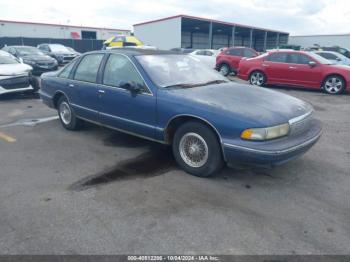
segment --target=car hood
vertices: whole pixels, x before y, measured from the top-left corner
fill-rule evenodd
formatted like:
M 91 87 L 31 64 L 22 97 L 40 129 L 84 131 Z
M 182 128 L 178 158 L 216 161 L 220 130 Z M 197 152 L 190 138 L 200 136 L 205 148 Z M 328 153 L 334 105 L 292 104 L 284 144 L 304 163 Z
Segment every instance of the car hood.
M 25 56 L 20 57 L 24 60 L 28 60 L 36 62 L 39 61 L 43 61 L 52 62 L 56 60 L 51 57 L 46 55 L 29 55 Z
M 165 90 L 171 93 L 172 101 L 174 101 L 174 96 L 183 101 L 183 107 L 189 106 L 196 110 L 206 108 L 206 111 L 213 111 L 229 117 L 245 119 L 249 122 L 255 123 L 259 126 L 265 126 L 276 125 L 287 122 L 291 119 L 302 115 L 313 110 L 311 105 L 297 98 L 275 91 L 244 84 L 226 83 L 220 84 L 197 87 L 192 88 Z
M 0 75 L 5 76 L 3 75 L 10 76 L 21 75 L 27 73 L 32 70 L 32 67 L 28 65 L 19 63 L 17 64 L 0 64 Z

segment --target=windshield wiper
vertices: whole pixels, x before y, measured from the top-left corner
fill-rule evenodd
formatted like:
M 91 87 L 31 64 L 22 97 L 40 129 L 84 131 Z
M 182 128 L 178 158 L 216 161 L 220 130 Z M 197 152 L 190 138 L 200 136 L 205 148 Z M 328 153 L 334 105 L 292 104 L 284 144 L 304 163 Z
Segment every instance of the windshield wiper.
M 229 81 L 223 80 L 212 80 L 214 81 L 210 81 L 203 83 L 197 83 L 191 84 L 185 83 L 181 83 L 165 86 L 163 87 L 166 88 L 171 88 L 175 87 L 184 88 L 190 88 L 195 87 L 208 85 L 213 84 L 227 83 Z
M 180 83 L 179 83 L 177 84 L 171 84 L 173 85 L 164 86 L 164 88 L 172 88 L 176 87 L 183 88 L 189 88 L 197 86 L 197 84 Z
M 226 83 L 229 81 L 223 80 L 212 80 L 214 81 L 209 81 L 207 82 L 198 84 L 198 86 L 203 86 L 207 85 L 216 84 Z

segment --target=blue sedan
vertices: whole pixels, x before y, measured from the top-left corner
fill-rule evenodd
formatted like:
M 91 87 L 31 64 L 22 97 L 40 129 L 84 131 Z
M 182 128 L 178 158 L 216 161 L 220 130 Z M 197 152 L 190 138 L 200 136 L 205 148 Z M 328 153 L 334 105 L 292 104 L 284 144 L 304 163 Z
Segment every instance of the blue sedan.
M 320 137 L 322 128 L 320 122 L 313 117 L 313 109 L 311 105 L 296 98 L 274 91 L 230 82 L 218 73 L 202 64 L 195 58 L 187 55 L 157 50 L 117 49 L 87 53 L 76 59 L 59 71 L 42 75 L 41 99 L 49 106 L 57 109 L 62 125 L 69 130 L 79 129 L 84 121 L 91 122 L 143 138 L 172 146 L 173 154 L 179 166 L 190 174 L 205 177 L 218 173 L 226 162 L 231 165 L 244 164 L 263 166 L 273 166 L 293 159 L 303 154 L 315 144 Z

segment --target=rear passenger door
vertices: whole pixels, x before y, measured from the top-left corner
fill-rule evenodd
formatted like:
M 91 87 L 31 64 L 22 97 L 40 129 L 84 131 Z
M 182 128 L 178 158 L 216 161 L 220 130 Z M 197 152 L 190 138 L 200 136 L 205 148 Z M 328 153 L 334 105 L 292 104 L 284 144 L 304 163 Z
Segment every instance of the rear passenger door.
M 226 51 L 227 56 L 228 54 L 228 58 L 231 68 L 232 69 L 237 70 L 239 65 L 239 63 L 243 56 L 243 48 L 233 48 Z
M 71 100 L 70 102 L 75 111 L 76 114 L 81 117 L 91 121 L 98 122 L 99 97 L 99 90 L 97 84 L 97 78 L 99 73 L 100 67 L 104 54 L 100 53 L 96 53 L 83 56 L 75 70 L 74 75 L 72 81 L 68 83 L 68 88 L 71 94 Z
M 156 116 L 156 98 L 146 85 L 141 75 L 136 67 L 128 57 L 120 54 L 110 54 L 105 65 L 101 83 L 99 86 L 99 90 L 101 90 L 99 108 L 99 114 L 100 122 L 105 125 L 150 138 L 154 138 L 155 134 Z M 134 93 L 129 90 L 127 90 L 123 83 L 132 83 L 139 86 L 142 90 L 138 93 Z
M 262 64 L 262 66 L 266 75 L 268 79 L 268 82 L 272 84 L 288 84 L 289 80 L 289 65 L 287 62 L 287 53 L 278 52 L 270 54 L 266 57 Z

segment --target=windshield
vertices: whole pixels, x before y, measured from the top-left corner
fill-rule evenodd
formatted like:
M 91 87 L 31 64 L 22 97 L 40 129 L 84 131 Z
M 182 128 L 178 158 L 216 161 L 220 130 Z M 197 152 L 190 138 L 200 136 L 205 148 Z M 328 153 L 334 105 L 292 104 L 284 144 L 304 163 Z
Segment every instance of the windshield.
M 160 87 L 188 86 L 198 86 L 213 83 L 227 82 L 227 79 L 213 69 L 208 66 L 201 64 L 200 60 L 194 57 L 187 55 L 181 55 L 170 54 L 166 55 L 144 55 L 136 56 L 136 58 L 140 63 L 151 78 L 154 83 Z
M 21 56 L 34 55 L 44 55 L 40 50 L 34 47 L 16 47 L 17 50 Z
M 65 46 L 58 44 L 51 44 L 50 47 L 51 51 L 54 52 L 69 52 L 69 51 Z
M 329 65 L 333 63 L 328 60 L 317 54 L 312 52 L 308 52 L 308 56 L 309 55 L 318 62 L 322 64 L 324 64 Z
M 1 55 L 0 53 L 0 64 L 18 64 L 19 62 L 15 59 L 9 55 Z

